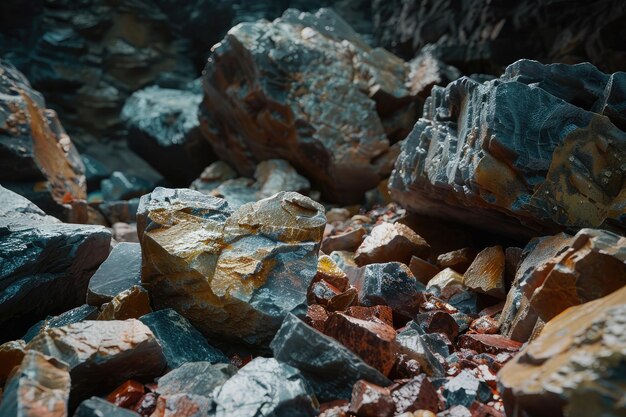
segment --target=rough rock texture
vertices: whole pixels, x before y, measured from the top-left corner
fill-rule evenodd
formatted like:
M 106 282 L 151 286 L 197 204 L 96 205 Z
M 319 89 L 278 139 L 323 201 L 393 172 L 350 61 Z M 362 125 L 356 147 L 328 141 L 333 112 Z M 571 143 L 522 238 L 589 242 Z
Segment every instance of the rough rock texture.
M 123 107 L 121 116 L 129 131 L 128 137 L 129 147 L 149 163 L 167 179 L 184 186 L 197 177 L 214 158 L 211 147 L 204 139 L 199 131 L 198 108 L 203 94 L 192 91 L 170 89 L 152 86 L 133 93 Z
M 540 336 L 521 351 L 518 356 L 502 368 L 498 375 L 503 394 L 505 408 L 508 416 L 516 410 L 537 416 L 553 417 L 566 416 L 570 417 L 597 416 L 626 416 L 622 402 L 624 390 L 624 366 L 626 355 L 626 286 L 608 296 L 567 310 L 546 324 Z
M 475 291 L 487 294 L 500 299 L 506 298 L 505 279 L 505 254 L 502 246 L 494 246 L 485 249 L 478 254 L 463 276 L 463 282 L 465 286 Z
M 169 372 L 158 380 L 158 385 L 156 392 L 161 396 L 174 395 L 179 393 L 183 393 L 203 396 L 211 399 L 215 388 L 221 385 L 237 372 L 236 368 L 229 364 L 211 364 L 211 362 L 201 361 L 199 362 L 188 362 Z
M 390 191 L 393 198 L 411 210 L 427 214 L 454 219 L 518 238 L 560 228 L 600 227 L 624 230 L 624 168 L 626 161 L 626 134 L 622 107 L 626 81 L 624 73 L 604 74 L 589 64 L 570 65 L 561 64 L 543 65 L 535 61 L 521 60 L 509 66 L 499 79 L 482 83 L 464 77 L 443 88 L 435 87 L 425 106 L 423 115 L 404 143 L 390 180 Z
M 141 246 L 137 243 L 118 243 L 111 251 L 109 255 L 90 279 L 87 294 L 87 303 L 98 306 L 113 299 L 117 294 L 141 283 Z
M 49 316 L 32 326 L 21 339 L 28 343 L 43 330 L 50 328 L 61 327 L 73 323 L 86 320 L 92 320 L 97 318 L 99 314 L 98 307 L 85 304 L 62 313 L 57 316 Z
M 350 413 L 362 417 L 390 417 L 394 414 L 396 407 L 390 393 L 389 389 L 377 386 L 365 381 L 358 381 L 354 386 L 349 409 Z
M 430 255 L 431 249 L 426 241 L 407 226 L 400 223 L 381 223 L 373 228 L 369 234 L 358 248 L 355 255 L 355 262 L 360 266 L 372 263 L 399 262 L 409 265 L 412 256 L 417 256 L 427 260 Z
M 225 200 L 184 189 L 176 190 L 158 188 L 149 195 L 142 197 L 138 213 L 138 231 L 142 247 L 142 283 L 149 291 L 156 309 L 170 307 L 181 313 L 205 334 L 215 334 L 253 344 L 264 344 L 270 341 L 288 311 L 305 303 L 307 289 L 316 272 L 318 251 L 325 223 L 324 210 L 321 205 L 297 193 L 283 192 L 255 203 L 245 204 L 233 213 Z
M 57 328 L 48 328 L 27 344 L 26 348 L 44 353 L 67 363 L 70 370 L 72 386 L 72 402 L 76 406 L 80 400 L 106 389 L 111 389 L 131 378 L 148 378 L 160 375 L 167 365 L 161 348 L 150 329 L 136 319 L 121 321 L 86 321 Z
M 464 370 L 448 381 L 444 386 L 443 394 L 446 399 L 446 403 L 448 407 L 459 405 L 470 407 L 475 400 L 483 403 L 488 401 L 491 397 L 491 390 L 487 384 L 474 376 L 471 372 Z
M 285 158 L 331 201 L 350 203 L 361 200 L 365 191 L 374 188 L 389 172 L 389 163 L 397 154 L 397 149 L 389 144 L 404 137 L 414 120 L 414 94 L 405 86 L 411 67 L 381 48 L 372 49 L 339 17 L 329 10 L 323 9 L 314 14 L 290 10 L 273 22 L 263 21 L 241 24 L 230 30 L 224 40 L 213 49 L 203 75 L 204 99 L 201 108 L 201 129 L 219 156 L 246 176 L 251 176 L 257 161 L 274 158 Z
M 256 358 L 246 365 L 220 387 L 216 389 L 214 400 L 216 404 L 215 417 L 255 417 L 259 416 L 276 417 L 300 417 L 317 416 L 318 402 L 310 386 L 297 369 L 274 359 Z
M 139 414 L 127 409 L 119 407 L 99 397 L 93 397 L 82 402 L 75 411 L 74 417 L 98 417 L 102 416 L 113 417 L 139 417 Z
M 503 67 L 520 58 L 533 58 L 547 63 L 554 62 L 575 63 L 589 61 L 605 70 L 611 71 L 622 70 L 625 65 L 626 54 L 623 45 L 615 42 L 615 35 L 626 21 L 626 9 L 620 0 L 604 0 L 589 2 L 583 0 L 569 1 L 566 8 L 559 0 L 527 0 L 510 3 L 504 3 L 487 0 L 472 1 L 468 0 L 460 1 L 445 0 L 432 3 L 426 0 L 374 0 L 372 4 L 375 38 L 383 45 L 406 59 L 411 58 L 429 44 L 427 48 L 433 54 L 446 62 L 457 66 L 467 73 L 476 72 L 490 72 L 498 74 Z
M 96 320 L 123 320 L 133 318 L 137 319 L 144 315 L 152 312 L 149 295 L 147 291 L 139 285 L 136 285 L 119 293 L 109 302 L 102 305 L 100 313 Z
M 70 376 L 67 364 L 35 351 L 29 351 L 25 356 L 21 364 L 9 380 L 4 390 L 2 401 L 0 405 L 0 415 L 4 417 L 66 417 L 68 410 L 68 400 L 70 393 Z
M 0 59 L 0 180 L 5 187 L 24 195 L 48 213 L 65 220 L 81 220 L 76 213 L 71 213 L 73 200 L 86 200 L 86 181 L 84 173 L 84 166 L 70 138 L 65 132 L 55 112 L 47 108 L 43 96 L 33 89 L 26 78 L 7 61 Z
M 84 303 L 85 295 L 89 279 L 99 265 L 108 256 L 110 244 L 110 233 L 103 227 L 66 224 L 44 214 L 41 210 L 24 198 L 0 186 L 0 341 L 21 337 L 31 325 L 51 314 L 58 314 Z
M 361 379 L 383 386 L 388 386 L 391 382 L 381 373 L 368 365 L 352 352 L 333 339 L 317 331 L 292 314 L 288 314 L 271 344 L 272 351 L 276 359 L 289 364 L 299 369 L 311 384 L 319 400 L 324 401 L 339 399 L 349 399 L 351 394 L 354 383 Z
M 5 344 L 0 345 L 0 387 L 4 387 L 5 384 L 12 371 L 15 367 L 20 365 L 25 354 L 25 342 L 22 340 L 17 340 L 4 343 Z

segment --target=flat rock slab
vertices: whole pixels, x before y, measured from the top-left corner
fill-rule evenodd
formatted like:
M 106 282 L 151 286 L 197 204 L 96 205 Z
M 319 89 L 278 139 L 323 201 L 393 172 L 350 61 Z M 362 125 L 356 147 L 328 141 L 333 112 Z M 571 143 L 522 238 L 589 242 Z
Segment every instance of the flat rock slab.
M 121 242 L 114 247 L 109 255 L 90 279 L 87 295 L 87 304 L 99 306 L 104 303 L 109 302 L 117 295 L 135 285 L 139 285 L 141 281 L 141 246 L 137 243 L 133 243 Z

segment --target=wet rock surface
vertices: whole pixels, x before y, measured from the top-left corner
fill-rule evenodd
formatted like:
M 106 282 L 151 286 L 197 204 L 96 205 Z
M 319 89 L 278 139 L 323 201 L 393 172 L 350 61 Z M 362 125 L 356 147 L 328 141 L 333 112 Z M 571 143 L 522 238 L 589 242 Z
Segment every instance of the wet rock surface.
M 116 245 L 111 251 L 108 257 L 99 267 L 89 281 L 87 296 L 87 303 L 98 306 L 110 301 L 117 295 L 123 291 L 131 288 L 132 286 L 140 284 L 141 280 L 141 246 L 137 243 L 127 243 L 123 242 Z

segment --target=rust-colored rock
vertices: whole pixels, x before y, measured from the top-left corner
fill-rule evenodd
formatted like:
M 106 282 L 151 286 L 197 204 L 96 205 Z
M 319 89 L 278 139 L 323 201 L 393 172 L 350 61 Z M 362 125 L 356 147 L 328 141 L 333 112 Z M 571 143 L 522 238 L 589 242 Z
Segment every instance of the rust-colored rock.
M 478 254 L 463 276 L 464 280 L 464 285 L 473 290 L 498 298 L 502 299 L 506 298 L 506 294 L 504 278 L 505 268 L 505 254 L 502 246 L 494 246 L 485 249 Z
M 463 248 L 442 254 L 437 257 L 437 266 L 441 269 L 450 268 L 461 274 L 465 273 L 475 258 L 476 256 L 476 252 L 469 248 Z
M 424 313 L 416 316 L 415 320 L 426 333 L 441 333 L 447 336 L 448 339 L 452 342 L 455 340 L 459 333 L 459 326 L 452 316 L 450 314 L 443 311 L 434 311 L 432 312 Z
M 521 343 L 510 339 L 498 334 L 468 334 L 470 333 L 459 336 L 459 347 L 464 348 L 471 349 L 479 353 L 487 353 L 496 354 L 504 352 L 517 352 L 523 344 Z
M 392 396 L 396 406 L 396 413 L 411 412 L 419 410 L 427 410 L 437 413 L 439 410 L 439 398 L 436 391 L 426 374 L 422 374 L 406 382 L 392 391 Z
M 517 357 L 504 366 L 498 375 L 507 415 L 514 415 L 514 410 L 541 417 L 625 416 L 622 400 L 624 396 L 625 376 L 623 370 L 626 354 L 626 286 L 619 290 L 603 298 L 568 309 L 546 324 L 538 338 L 527 345 Z
M 329 317 L 325 325 L 324 333 L 332 337 L 362 358 L 364 362 L 377 369 L 384 375 L 388 375 L 393 365 L 397 351 L 397 346 L 395 341 L 396 333 L 393 327 L 378 321 L 370 321 L 362 320 L 340 313 L 333 313 Z
M 486 315 L 478 318 L 472 322 L 470 326 L 470 330 L 480 334 L 493 334 L 498 333 L 500 327 L 498 321 L 498 320 Z
M 113 298 L 110 302 L 103 305 L 100 313 L 97 318 L 99 320 L 123 320 L 133 318 L 137 319 L 142 316 L 151 312 L 150 301 L 148 292 L 140 286 L 136 285 L 122 292 Z
M 319 331 L 322 332 L 324 331 L 326 321 L 327 321 L 329 316 L 327 310 L 322 306 L 317 304 L 313 304 L 308 306 L 306 315 L 305 320 L 307 324 Z
M 128 380 L 119 386 L 106 397 L 106 400 L 114 404 L 119 407 L 126 408 L 133 408 L 134 405 L 138 403 L 143 396 L 145 391 L 143 384 L 140 383 L 134 380 Z
M 353 252 L 357 250 L 365 238 L 367 231 L 364 227 L 360 226 L 348 231 L 338 234 L 326 237 L 322 242 L 321 248 L 323 252 L 329 254 L 334 251 L 346 251 Z
M 416 256 L 412 256 L 409 264 L 409 268 L 417 280 L 425 284 L 429 284 L 427 283 L 442 270 L 440 268 L 426 261 L 421 258 Z
M 21 340 L 5 342 L 4 344 L 0 345 L 0 389 L 4 386 L 9 376 L 15 367 L 20 365 L 25 355 L 25 342 Z
M 327 255 L 323 255 L 318 258 L 317 271 L 312 283 L 323 280 L 331 284 L 341 292 L 345 291 L 349 287 L 348 279 L 344 271 L 338 267 L 335 261 Z
M 449 298 L 456 293 L 465 290 L 463 275 L 450 268 L 446 268 L 428 281 L 427 288 L 428 290 L 436 294 L 444 300 Z
M 427 242 L 406 225 L 399 223 L 381 223 L 373 228 L 370 233 L 356 251 L 355 258 L 355 262 L 360 266 L 374 263 L 401 262 L 408 266 L 412 256 L 416 256 L 427 259 L 430 255 L 431 249 Z
M 360 380 L 354 385 L 349 408 L 349 412 L 359 417 L 389 417 L 393 416 L 396 408 L 395 404 L 391 396 L 391 391 L 387 388 L 381 387 L 363 380 Z
M 345 312 L 346 315 L 359 319 L 363 320 L 370 321 L 378 320 L 390 326 L 393 326 L 393 311 L 389 306 L 383 305 L 371 306 L 373 307 L 355 306 L 349 307 Z
M 201 396 L 182 393 L 178 394 L 158 397 L 156 407 L 151 417 L 195 417 L 205 415 L 207 416 L 213 405 L 211 399 Z

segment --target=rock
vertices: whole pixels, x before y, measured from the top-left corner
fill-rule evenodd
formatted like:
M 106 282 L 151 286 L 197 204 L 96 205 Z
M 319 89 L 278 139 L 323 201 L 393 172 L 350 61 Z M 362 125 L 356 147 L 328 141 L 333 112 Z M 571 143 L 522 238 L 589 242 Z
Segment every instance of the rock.
M 491 390 L 485 382 L 478 379 L 470 372 L 466 370 L 462 370 L 458 375 L 451 379 L 444 385 L 443 394 L 446 400 L 446 404 L 450 407 L 461 405 L 469 408 L 475 400 L 484 403 L 490 400 L 491 396 Z
M 326 200 L 341 203 L 354 203 L 362 199 L 365 192 L 375 187 L 390 171 L 384 163 L 384 154 L 390 151 L 390 142 L 401 138 L 413 122 L 414 98 L 404 84 L 410 75 L 410 66 L 381 48 L 372 49 L 335 13 L 326 8 L 312 14 L 289 9 L 278 20 L 239 24 L 233 28 L 212 52 L 203 74 L 204 99 L 201 108 L 201 128 L 220 158 L 228 162 L 243 175 L 250 176 L 257 161 L 275 158 L 286 159 L 321 191 Z M 327 95 L 332 96 L 333 101 L 323 100 Z
M 7 380 L 14 368 L 21 364 L 25 354 L 25 342 L 22 340 L 17 340 L 4 343 L 5 344 L 0 345 L 0 387 L 4 387 Z
M 129 200 L 150 192 L 154 186 L 151 182 L 124 172 L 114 171 L 110 177 L 101 182 L 102 194 L 102 198 L 106 201 Z
M 194 328 L 188 320 L 172 309 L 166 309 L 144 315 L 140 319 L 152 332 L 163 350 L 169 369 L 177 368 L 188 362 L 206 361 L 213 363 L 221 362 L 228 363 L 228 358 L 218 349 L 208 344 L 206 340 L 199 331 Z
M 3 122 L 0 131 L 0 181 L 4 187 L 23 195 L 50 214 L 64 220 L 72 220 L 72 201 L 86 200 L 86 181 L 84 173 L 85 168 L 76 149 L 60 122 L 55 111 L 47 109 L 43 96 L 32 88 L 25 76 L 6 60 L 0 60 L 0 92 L 2 96 L 0 103 L 0 117 Z
M 136 379 L 149 378 L 160 375 L 166 365 L 162 350 L 150 329 L 136 319 L 121 321 L 86 321 L 70 324 L 62 327 L 46 329 L 25 346 L 28 350 L 42 352 L 68 364 L 70 370 L 72 389 L 72 403 L 76 406 L 79 401 L 93 394 L 112 389 L 122 382 L 132 378 Z
M 442 254 L 437 257 L 437 266 L 441 269 L 450 268 L 461 274 L 465 273 L 476 257 L 476 253 L 470 248 L 463 248 Z
M 109 253 L 110 241 L 110 234 L 103 226 L 91 226 L 59 223 L 56 219 L 44 215 L 42 211 L 22 197 L 0 186 L 0 214 L 0 251 L 3 261 L 0 266 L 0 327 L 2 334 L 0 341 L 11 340 L 22 336 L 33 324 L 51 314 L 57 314 L 83 304 L 89 279 L 95 270 Z
M 517 356 L 503 367 L 498 376 L 507 416 L 515 410 L 538 416 L 624 415 L 624 410 L 619 401 L 623 398 L 624 374 L 622 370 L 626 350 L 625 323 L 626 286 L 603 298 L 567 310 L 546 324 L 540 335 L 526 346 Z
M 369 321 L 379 321 L 393 327 L 393 313 L 392 309 L 387 306 L 383 305 L 371 306 L 373 307 L 355 306 L 349 307 L 345 312 L 346 315 L 359 319 Z
M 437 333 L 444 334 L 450 342 L 453 342 L 459 334 L 459 326 L 455 320 L 450 314 L 443 311 L 434 311 L 421 314 L 415 316 L 414 321 L 417 324 L 427 333 Z
M 479 292 L 501 299 L 506 299 L 506 294 L 504 278 L 505 268 L 505 256 L 504 251 L 501 246 L 493 246 L 485 249 L 478 254 L 463 276 L 463 281 L 464 285 L 473 290 Z
M 139 200 L 137 197 L 129 200 L 104 201 L 98 205 L 98 209 L 103 215 L 109 224 L 113 225 L 120 222 L 128 223 L 132 222 L 136 222 L 136 213 L 138 206 Z
M 128 139 L 130 149 L 138 154 L 167 179 L 177 184 L 184 185 L 195 179 L 214 158 L 210 145 L 205 141 L 200 132 L 198 118 L 198 108 L 203 96 L 197 92 L 151 86 L 135 92 L 127 99 L 121 113 L 121 118 L 129 130 Z
M 448 299 L 458 292 L 462 291 L 466 288 L 464 284 L 464 276 L 450 268 L 446 268 L 429 280 L 426 289 L 442 299 Z
M 413 378 L 392 391 L 392 396 L 396 406 L 396 413 L 410 412 L 420 410 L 428 410 L 434 412 L 439 412 L 439 399 L 435 389 L 425 374 L 422 374 Z
M 247 204 L 232 213 L 226 201 L 190 190 L 157 188 L 154 192 L 142 198 L 138 214 L 138 228 L 143 257 L 142 284 L 147 288 L 156 309 L 173 308 L 187 318 L 205 335 L 215 335 L 262 346 L 270 341 L 287 312 L 305 303 L 307 289 L 316 272 L 317 256 L 325 222 L 322 206 L 307 198 L 296 193 L 282 192 L 270 198 Z
M 305 320 L 307 324 L 319 331 L 324 332 L 325 324 L 329 317 L 328 312 L 323 306 L 317 304 L 313 304 L 308 306 L 306 315 Z
M 349 285 L 348 279 L 344 271 L 340 269 L 334 260 L 330 257 L 326 255 L 323 255 L 318 258 L 317 273 L 313 279 L 312 284 L 321 280 L 326 281 L 340 291 L 344 291 L 348 289 Z
M 42 320 L 31 327 L 22 338 L 27 344 L 30 341 L 43 330 L 50 328 L 56 328 L 86 320 L 92 320 L 96 319 L 99 313 L 98 309 L 99 308 L 85 304 L 81 306 L 67 311 L 57 316 L 51 317 L 50 316 L 43 320 Z
M 340 313 L 333 313 L 329 317 L 325 324 L 324 333 L 337 340 L 343 345 L 355 353 L 369 365 L 377 369 L 384 375 L 388 375 L 394 363 L 396 354 L 398 349 L 395 341 L 396 333 L 393 327 L 378 321 L 368 321 L 359 319 Z
M 279 362 L 275 359 L 255 358 L 215 391 L 216 417 L 293 416 L 317 416 L 319 405 L 311 388 L 296 368 Z
M 134 407 L 134 411 L 138 413 L 143 417 L 150 417 L 156 409 L 158 398 L 157 394 L 151 392 L 146 393 Z
M 517 352 L 523 344 L 521 343 L 497 334 L 466 334 L 459 336 L 459 347 L 471 349 L 479 353 L 486 353 L 497 354 L 503 352 Z
M 460 405 L 458 405 L 448 409 L 437 414 L 437 417 L 473 417 L 472 414 L 468 408 Z
M 138 413 L 117 406 L 99 397 L 92 397 L 83 401 L 78 407 L 75 412 L 74 417 L 97 417 L 101 416 L 114 417 L 139 417 Z
M 210 194 L 214 190 L 221 184 L 226 181 L 237 177 L 236 171 L 229 165 L 223 161 L 220 160 L 212 163 L 204 169 L 198 178 L 193 181 L 189 188 L 206 194 Z
M 409 265 L 412 256 L 417 256 L 423 258 L 428 258 L 430 254 L 431 249 L 427 242 L 408 227 L 400 223 L 381 223 L 373 228 L 370 233 L 356 251 L 355 262 L 361 266 L 373 263 L 400 262 Z
M 143 397 L 145 390 L 144 385 L 137 381 L 133 380 L 128 380 L 111 392 L 106 398 L 107 401 L 119 407 L 130 409 Z
M 108 257 L 99 267 L 90 280 L 87 295 L 87 303 L 92 305 L 99 306 L 110 301 L 118 294 L 136 285 L 140 284 L 141 280 L 141 246 L 137 243 L 119 243 L 112 250 Z
M 121 243 L 125 242 L 132 243 L 139 243 L 137 231 L 136 224 L 130 224 L 122 222 L 117 222 L 113 224 L 112 223 L 113 237 L 114 240 Z
M 346 251 L 353 252 L 357 250 L 364 240 L 367 233 L 366 229 L 362 227 L 357 227 L 349 231 L 336 235 L 328 236 L 323 240 L 321 248 L 323 252 L 329 254 L 335 251 Z
M 285 319 L 281 327 L 270 346 L 276 359 L 298 368 L 310 383 L 320 401 L 325 401 L 350 398 L 353 385 L 360 379 L 382 386 L 388 386 L 391 382 L 379 371 L 368 365 L 352 352 L 333 339 L 315 330 L 290 313 Z
M 360 417 L 389 417 L 393 416 L 396 408 L 395 404 L 391 396 L 389 389 L 377 386 L 366 381 L 358 381 L 354 386 L 349 408 L 349 412 Z
M 158 380 L 158 386 L 156 390 L 159 396 L 169 396 L 181 393 L 196 395 L 205 397 L 211 399 L 213 396 L 214 389 L 220 386 L 236 373 L 237 369 L 233 365 L 220 363 L 216 364 L 205 361 L 199 361 L 197 362 L 187 362 L 166 374 Z
M 214 405 L 211 400 L 205 397 L 201 396 L 186 394 L 175 394 L 175 395 L 160 397 L 157 400 L 156 408 L 150 417 L 199 417 L 208 415 Z
M 4 388 L 3 397 L 0 406 L 0 415 L 4 417 L 66 417 L 68 410 L 68 400 L 70 393 L 70 376 L 67 364 L 34 351 L 29 351 L 25 355 L 20 365 L 12 375 Z
M 412 256 L 409 264 L 409 268 L 417 280 L 423 284 L 427 285 L 431 279 L 438 274 L 441 270 L 436 266 L 416 256 Z
M 396 340 L 399 346 L 399 351 L 410 359 L 417 361 L 424 372 L 430 376 L 442 376 L 444 372 L 444 368 L 433 354 L 423 334 L 423 330 L 410 327 L 397 333 Z
M 345 222 L 349 220 L 351 216 L 350 210 L 343 208 L 331 208 L 326 214 L 328 223 L 341 222 Z
M 499 79 L 480 83 L 466 77 L 449 84 L 446 88 L 434 87 L 424 109 L 424 113 L 403 145 L 390 180 L 390 191 L 393 199 L 412 211 L 456 220 L 519 239 L 564 228 L 601 227 L 623 231 L 622 166 L 626 160 L 626 134 L 615 126 L 621 126 L 621 117 L 606 110 L 605 102 L 622 90 L 621 84 L 612 82 L 619 74 L 610 75 L 602 73 L 590 64 L 569 65 L 561 64 L 543 65 L 535 61 L 521 60 L 509 66 Z M 593 80 L 594 84 L 584 84 L 579 80 Z
M 487 316 L 482 316 L 473 321 L 470 326 L 470 329 L 477 333 L 484 334 L 493 334 L 498 333 L 500 327 L 497 319 Z
M 138 318 L 144 315 L 152 312 L 148 292 L 139 285 L 136 285 L 116 295 L 109 303 L 102 304 L 101 311 L 97 318 L 99 320 L 123 320 L 131 318 Z
M 420 304 L 423 299 L 422 291 L 425 291 L 425 286 L 414 278 L 406 265 L 398 262 L 391 262 L 382 264 L 373 264 L 367 265 L 361 269 L 358 279 L 359 298 L 364 306 L 387 305 L 392 308 L 395 312 L 409 317 L 417 312 Z

